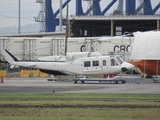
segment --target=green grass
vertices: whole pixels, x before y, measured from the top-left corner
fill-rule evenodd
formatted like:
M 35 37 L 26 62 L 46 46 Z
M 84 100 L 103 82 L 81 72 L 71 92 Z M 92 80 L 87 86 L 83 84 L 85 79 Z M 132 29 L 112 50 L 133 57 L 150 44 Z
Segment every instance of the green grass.
M 53 97 L 52 93 L 50 94 L 0 94 L 0 98 L 131 98 L 135 99 L 133 98 L 138 99 L 158 99 L 160 98 L 160 94 L 68 94 L 54 93 L 54 95 Z
M 102 101 L 90 100 L 92 101 L 88 100 L 46 100 L 42 101 L 41 99 L 41 101 L 35 100 L 37 101 L 33 100 L 35 101 L 31 100 L 22 101 L 20 100 L 21 101 L 17 100 L 16 101 L 10 100 L 6 100 L 8 101 L 0 101 L 0 105 L 8 104 L 11 105 L 24 105 L 24 106 L 28 105 L 32 106 L 33 105 L 43 105 L 41 106 L 46 105 L 55 105 L 59 106 L 64 105 L 69 105 L 73 106 L 78 105 L 82 106 L 89 105 L 113 105 L 117 106 L 122 105 L 138 105 L 136 106 L 141 105 L 146 105 L 150 106 L 148 105 L 152 106 L 159 105 L 160 107 L 160 102 L 150 101 L 120 101 L 122 100 L 118 101 L 120 100 L 114 101 Z
M 80 109 L 72 108 L 61 108 L 63 109 L 55 108 L 45 108 L 47 109 L 41 108 L 37 108 L 33 109 L 33 108 L 22 109 L 18 109 L 14 108 L 16 109 L 4 109 L 3 112 L 4 114 L 2 115 L 0 114 L 1 115 L 0 120 L 159 120 L 159 114 L 160 110 L 156 109 L 132 109 L 120 108 L 116 109 L 102 108 L 79 108 Z M 0 112 L 2 112 L 1 110 Z
M 30 120 L 28 119 L 35 120 L 107 120 L 105 119 L 112 120 L 159 120 L 160 114 L 159 116 L 160 110 L 159 108 L 147 108 L 149 109 L 143 108 L 42 108 L 38 107 L 33 108 L 27 107 L 29 108 L 6 108 L 0 109 L 0 120 Z
M 146 95 L 148 94 L 55 94 L 53 97 L 52 93 L 50 94 L 0 94 L 0 120 L 159 120 L 160 116 L 160 103 L 158 100 L 160 99 L 160 95 L 154 94 Z M 99 100 L 93 98 L 126 98 L 141 99 L 139 100 Z M 73 98 L 91 98 L 89 99 L 71 99 Z M 36 98 L 48 98 L 50 99 L 38 99 Z M 62 98 L 72 98 L 70 99 L 60 99 Z M 25 99 L 17 99 L 19 98 L 27 98 Z M 34 98 L 32 99 L 26 99 L 28 98 Z M 143 99 L 147 99 L 148 100 L 143 100 Z M 59 99 L 56 98 L 61 98 Z

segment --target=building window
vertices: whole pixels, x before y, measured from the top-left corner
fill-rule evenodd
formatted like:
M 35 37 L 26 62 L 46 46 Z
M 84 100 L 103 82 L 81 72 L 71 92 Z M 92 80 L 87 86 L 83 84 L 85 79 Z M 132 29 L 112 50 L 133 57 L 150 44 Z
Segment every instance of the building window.
M 93 62 L 93 66 L 99 66 L 99 61 L 93 61 L 92 64 Z
M 90 67 L 91 66 L 90 61 L 84 61 L 84 67 Z

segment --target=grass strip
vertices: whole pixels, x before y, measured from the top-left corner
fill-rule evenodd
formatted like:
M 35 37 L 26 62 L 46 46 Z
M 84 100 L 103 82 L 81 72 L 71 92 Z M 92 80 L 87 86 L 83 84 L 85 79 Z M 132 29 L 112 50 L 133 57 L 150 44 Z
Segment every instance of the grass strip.
M 60 93 L 54 93 L 49 94 L 0 94 L 0 98 L 2 99 L 3 98 L 131 98 L 135 99 L 133 98 L 138 99 L 160 99 L 160 94 L 80 94 L 82 93 L 78 94 L 72 94 L 66 93 L 68 94 Z
M 160 95 L 156 94 L 67 94 L 55 93 L 54 96 L 51 92 L 51 94 L 0 94 L 0 120 L 29 120 L 27 119 L 36 120 L 107 120 L 105 119 L 112 120 L 153 120 L 159 120 L 160 106 L 160 102 L 158 102 Z M 129 100 L 98 100 L 94 98 L 125 98 L 142 99 L 142 100 L 133 100 L 135 101 Z M 65 98 L 63 99 L 49 99 L 39 100 L 39 98 Z M 144 99 L 155 99 L 158 101 L 150 100 L 152 101 L 147 101 L 143 100 Z M 74 98 L 91 98 L 87 100 L 83 99 L 71 99 Z M 36 100 L 29 99 L 26 98 L 31 98 L 36 99 Z M 20 98 L 25 98 L 27 99 L 21 100 Z M 64 99 L 66 98 L 71 98 L 69 99 Z M 14 100 L 11 99 L 16 99 Z
M 160 104 L 159 102 L 141 101 L 92 101 L 78 100 L 68 101 L 64 100 L 58 101 L 60 100 L 53 101 L 49 100 L 51 101 L 1 101 L 0 104 L 0 120 L 29 120 L 27 119 L 36 120 L 107 120 L 105 119 L 112 120 L 159 120 Z

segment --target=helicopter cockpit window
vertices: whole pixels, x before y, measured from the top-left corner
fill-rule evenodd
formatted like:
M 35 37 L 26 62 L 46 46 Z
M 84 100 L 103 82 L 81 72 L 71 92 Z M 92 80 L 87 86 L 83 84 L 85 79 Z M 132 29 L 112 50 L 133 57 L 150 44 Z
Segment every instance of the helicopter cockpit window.
M 120 65 L 121 64 L 124 62 L 122 58 L 120 56 L 116 56 L 116 59 Z
M 99 66 L 99 61 L 92 61 L 93 66 Z
M 84 67 L 90 67 L 91 66 L 90 61 L 84 61 Z

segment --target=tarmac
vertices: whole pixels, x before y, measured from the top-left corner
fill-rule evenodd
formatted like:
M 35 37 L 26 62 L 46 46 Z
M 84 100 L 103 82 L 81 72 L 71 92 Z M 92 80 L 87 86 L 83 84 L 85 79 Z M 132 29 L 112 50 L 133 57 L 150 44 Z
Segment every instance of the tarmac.
M 107 93 L 115 93 L 119 94 L 121 93 L 126 94 L 130 93 L 128 94 L 160 94 L 160 83 L 154 83 L 153 79 L 146 79 L 142 78 L 139 76 L 125 76 L 123 79 L 127 82 L 124 84 L 120 83 L 116 84 L 113 82 L 105 82 L 91 81 L 83 83 L 79 82 L 76 84 L 74 84 L 73 80 L 67 80 L 69 79 L 63 80 L 52 81 L 51 82 L 50 77 L 41 78 L 43 77 L 27 78 L 13 78 L 7 79 L 9 78 L 3 78 L 3 83 L 0 83 L 0 94 L 15 94 L 19 93 L 24 94 L 22 93 L 44 94 L 48 94 L 53 92 L 54 90 L 56 94 L 57 93 Z

